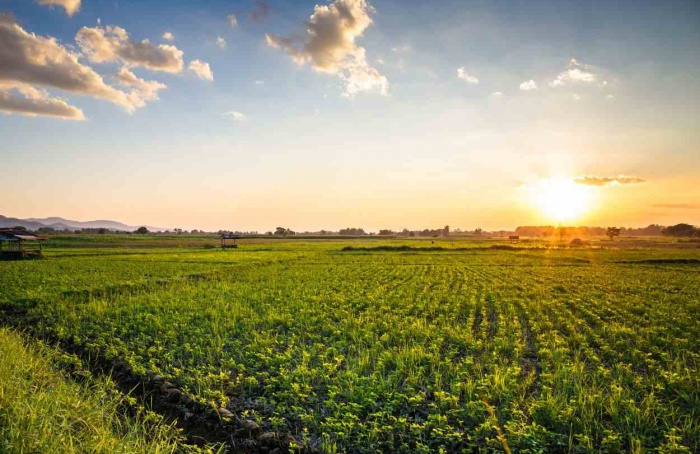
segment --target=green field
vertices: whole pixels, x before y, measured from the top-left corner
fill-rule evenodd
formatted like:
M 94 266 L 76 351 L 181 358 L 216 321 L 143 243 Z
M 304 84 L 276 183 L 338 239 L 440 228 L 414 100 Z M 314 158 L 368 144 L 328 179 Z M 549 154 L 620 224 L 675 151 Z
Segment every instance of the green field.
M 234 435 L 231 451 L 263 451 L 271 446 L 325 452 L 378 453 L 464 452 L 563 453 L 625 452 L 700 453 L 700 250 L 697 245 L 644 242 L 597 242 L 580 249 L 558 248 L 537 241 L 510 247 L 496 240 L 313 240 L 243 241 L 239 250 L 212 249 L 216 239 L 128 240 L 92 238 L 58 238 L 47 249 L 43 260 L 0 262 L 0 301 L 5 321 L 35 337 L 57 342 L 89 361 L 115 365 L 134 379 L 150 384 L 158 374 L 182 392 L 182 398 L 170 396 L 171 407 L 186 415 L 190 407 L 205 408 L 218 418 L 217 409 L 225 406 L 233 415 L 209 434 L 218 441 L 227 430 Z

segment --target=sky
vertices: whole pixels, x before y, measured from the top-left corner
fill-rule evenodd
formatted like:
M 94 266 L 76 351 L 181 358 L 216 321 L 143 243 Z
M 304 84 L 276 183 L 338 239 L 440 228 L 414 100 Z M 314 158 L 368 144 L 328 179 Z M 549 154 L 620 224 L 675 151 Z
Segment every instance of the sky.
M 408 0 L 262 1 L 0 0 L 0 214 L 19 218 L 58 216 L 77 220 L 112 219 L 134 225 L 265 232 L 281 225 L 297 231 L 362 227 L 367 230 L 412 228 L 513 229 L 519 225 L 561 224 L 645 226 L 649 224 L 700 223 L 700 76 L 700 5 L 697 1 L 445 0 L 430 2 Z

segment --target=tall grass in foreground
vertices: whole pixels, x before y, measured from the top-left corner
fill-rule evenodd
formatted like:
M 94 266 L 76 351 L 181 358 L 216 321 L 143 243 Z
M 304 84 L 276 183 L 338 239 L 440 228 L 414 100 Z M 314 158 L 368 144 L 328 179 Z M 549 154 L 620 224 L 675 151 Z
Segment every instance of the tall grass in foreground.
M 83 385 L 70 380 L 52 367 L 52 362 L 58 360 L 60 355 L 49 348 L 28 344 L 22 336 L 8 329 L 0 328 L 0 452 L 9 454 L 16 453 L 145 453 L 154 454 L 207 452 L 182 444 L 181 436 L 176 429 L 163 423 L 154 413 L 142 412 L 132 419 L 126 418 L 119 410 L 123 398 L 108 379 L 96 381 L 88 379 Z

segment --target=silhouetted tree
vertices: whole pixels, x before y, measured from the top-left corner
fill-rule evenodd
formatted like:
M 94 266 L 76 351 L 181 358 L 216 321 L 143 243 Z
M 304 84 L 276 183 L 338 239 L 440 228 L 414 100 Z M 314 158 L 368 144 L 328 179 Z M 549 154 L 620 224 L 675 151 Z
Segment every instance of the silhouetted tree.
M 606 236 L 608 236 L 611 242 L 612 241 L 613 241 L 615 237 L 620 235 L 621 233 L 621 229 L 616 227 L 608 227 L 606 231 Z
M 347 228 L 343 229 L 339 229 L 339 235 L 357 236 L 366 235 L 366 232 L 361 228 Z
M 566 237 L 570 235 L 569 230 L 567 227 L 560 227 L 557 229 L 559 234 L 560 240 L 562 240 Z
M 144 226 L 140 227 L 135 231 L 135 233 L 140 234 L 148 234 L 149 232 L 149 230 Z
M 700 230 L 689 224 L 683 223 L 667 227 L 663 230 L 663 234 L 666 235 L 676 237 L 691 237 L 699 234 Z

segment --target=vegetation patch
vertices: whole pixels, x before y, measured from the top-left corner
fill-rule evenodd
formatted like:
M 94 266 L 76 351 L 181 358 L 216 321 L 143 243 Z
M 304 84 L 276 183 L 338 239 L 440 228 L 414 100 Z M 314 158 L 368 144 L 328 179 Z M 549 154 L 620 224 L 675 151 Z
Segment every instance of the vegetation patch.
M 337 243 L 279 243 L 255 249 L 244 247 L 234 253 L 148 250 L 138 256 L 65 256 L 49 254 L 44 262 L 0 262 L 0 299 L 7 318 L 36 336 L 58 341 L 63 348 L 89 360 L 94 375 L 110 374 L 125 389 L 130 389 L 167 420 L 176 417 L 190 439 L 226 440 L 229 451 L 295 450 L 362 453 L 501 452 L 507 448 L 514 452 L 699 452 L 700 353 L 693 347 L 700 342 L 700 282 L 685 269 L 654 264 L 629 268 L 625 262 L 655 259 L 697 259 L 694 251 L 549 249 L 520 255 L 487 247 L 480 241 L 450 253 L 404 253 L 383 249 L 370 254 L 339 254 Z M 490 253 L 470 253 L 481 246 Z M 351 246 L 372 246 L 358 241 Z
M 22 336 L 11 330 L 0 327 L 0 452 L 11 454 L 29 452 L 54 453 L 80 453 L 91 452 L 114 453 L 202 453 L 214 451 L 188 445 L 177 430 L 163 421 L 162 417 L 141 407 L 136 407 L 130 398 L 119 392 L 109 378 L 93 379 L 82 370 L 80 361 L 76 358 L 56 351 L 43 345 L 29 342 Z M 58 366 L 82 376 L 80 384 L 68 377 Z M 124 414 L 127 407 L 131 410 L 129 415 Z

